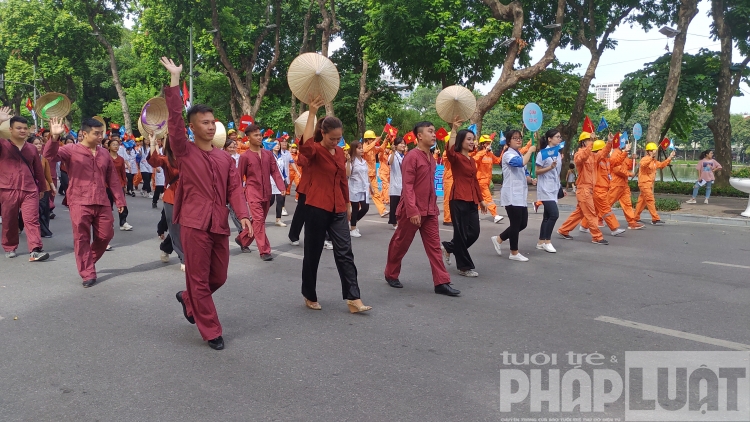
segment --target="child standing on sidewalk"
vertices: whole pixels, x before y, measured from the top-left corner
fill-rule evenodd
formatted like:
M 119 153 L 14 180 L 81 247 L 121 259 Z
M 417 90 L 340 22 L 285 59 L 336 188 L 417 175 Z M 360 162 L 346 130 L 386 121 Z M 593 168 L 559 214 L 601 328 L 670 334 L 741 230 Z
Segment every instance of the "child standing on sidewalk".
M 566 184 L 566 190 L 570 191 L 571 189 L 575 192 L 575 182 L 577 178 L 577 176 L 575 170 L 575 166 L 574 162 L 569 164 L 569 169 L 567 173 Z
M 706 187 L 704 204 L 708 204 L 709 199 L 713 182 L 715 179 L 714 173 L 723 167 L 713 158 L 713 150 L 707 150 L 701 153 L 699 162 L 697 163 L 696 168 L 698 172 L 698 179 L 693 188 L 692 198 L 686 201 L 686 203 L 695 204 L 697 195 L 700 187 L 704 186 Z

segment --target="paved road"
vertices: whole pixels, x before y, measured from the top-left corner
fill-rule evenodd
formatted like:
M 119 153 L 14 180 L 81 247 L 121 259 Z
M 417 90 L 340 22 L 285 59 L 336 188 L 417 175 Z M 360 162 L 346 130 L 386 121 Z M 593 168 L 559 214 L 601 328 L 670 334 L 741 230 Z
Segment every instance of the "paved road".
M 101 284 L 84 290 L 75 269 L 68 213 L 61 205 L 52 226 L 56 236 L 44 244 L 52 259 L 46 263 L 27 263 L 22 254 L 14 260 L 0 259 L 0 421 L 107 421 L 248 420 L 488 421 L 530 414 L 522 410 L 511 414 L 499 412 L 499 377 L 503 352 L 534 353 L 598 352 L 622 360 L 626 350 L 731 350 L 726 347 L 596 320 L 603 316 L 749 345 L 747 325 L 750 299 L 748 229 L 684 223 L 626 233 L 624 238 L 610 238 L 610 247 L 594 246 L 583 233 L 573 241 L 555 240 L 557 255 L 533 249 L 541 216 L 532 214 L 528 230 L 522 233 L 521 251 L 531 259 L 526 264 L 495 256 L 489 238 L 505 227 L 483 218 L 481 238 L 471 251 L 481 277 L 467 280 L 450 268 L 461 298 L 434 295 L 429 269 L 418 237 L 410 251 L 401 278 L 406 288 L 398 290 L 388 287 L 382 275 L 391 228 L 375 214 L 368 215 L 359 227 L 364 237 L 353 240 L 363 300 L 375 309 L 366 315 L 350 315 L 340 296 L 340 287 L 331 252 L 324 250 L 318 290 L 323 312 L 305 309 L 299 292 L 302 248 L 288 245 L 285 229 L 267 225 L 276 260 L 262 263 L 256 253 L 242 255 L 233 244 L 228 283 L 215 295 L 228 349 L 213 352 L 184 318 L 173 294 L 185 284 L 175 257 L 171 264 L 160 263 L 155 228 L 159 212 L 150 208 L 150 201 L 139 197 L 129 201 L 133 232 L 116 232 L 113 247 L 98 264 Z M 606 416 L 623 418 L 623 398 L 607 408 Z M 441 226 L 441 237 L 448 240 L 453 230 Z

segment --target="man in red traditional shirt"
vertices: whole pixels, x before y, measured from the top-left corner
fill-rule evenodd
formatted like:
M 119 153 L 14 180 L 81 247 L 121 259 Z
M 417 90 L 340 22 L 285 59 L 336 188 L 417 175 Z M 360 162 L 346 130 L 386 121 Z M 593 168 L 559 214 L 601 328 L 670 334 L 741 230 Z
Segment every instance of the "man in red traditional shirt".
M 66 198 L 72 224 L 75 255 L 78 271 L 83 281 L 83 287 L 87 288 L 97 284 L 95 264 L 103 255 L 114 234 L 114 221 L 107 191 L 108 187 L 114 197 L 118 212 L 122 213 L 126 203 L 121 186 L 121 182 L 110 154 L 101 145 L 104 132 L 104 124 L 92 118 L 82 120 L 80 132 L 84 134 L 81 143 L 60 146 L 59 139 L 64 129 L 62 119 L 52 118 L 50 122 L 51 139 L 44 145 L 43 156 L 50 161 L 56 157 L 68 167 L 69 183 Z M 91 240 L 93 227 L 93 243 Z
M 0 198 L 2 218 L 2 246 L 8 259 L 17 257 L 16 250 L 19 244 L 18 214 L 21 212 L 26 233 L 29 256 L 29 261 L 44 261 L 50 256 L 42 250 L 43 244 L 41 238 L 39 220 L 39 192 L 45 190 L 47 183 L 44 174 L 40 157 L 35 147 L 26 141 L 28 134 L 28 121 L 22 117 L 11 117 L 11 109 L 3 106 L 0 110 L 0 124 L 10 119 L 10 139 L 0 139 Z
M 221 326 L 211 295 L 226 282 L 229 260 L 229 202 L 240 220 L 243 228 L 252 236 L 253 231 L 243 196 L 241 183 L 233 158 L 220 149 L 213 147 L 212 142 L 216 129 L 215 120 L 212 109 L 204 105 L 193 105 L 186 115 L 195 138 L 194 144 L 188 141 L 182 116 L 183 103 L 180 94 L 179 82 L 182 66 L 178 66 L 170 59 L 162 56 L 161 63 L 171 74 L 170 87 L 164 89 L 169 115 L 168 124 L 171 148 L 177 161 L 180 174 L 180 181 L 174 203 L 174 222 L 180 224 L 186 269 L 186 290 L 178 292 L 176 296 L 183 308 L 183 314 L 188 321 L 197 325 L 203 339 L 215 350 L 222 350 L 224 346 Z
M 419 231 L 431 267 L 435 293 L 458 297 L 460 291 L 450 286 L 450 277 L 442 259 L 438 220 L 439 214 L 434 186 L 434 177 L 436 164 L 430 150 L 436 143 L 435 126 L 429 122 L 420 122 L 415 127 L 413 132 L 417 138 L 417 147 L 406 155 L 402 163 L 402 195 L 396 212 L 398 224 L 389 245 L 387 263 L 384 274 L 386 280 L 391 287 L 400 288 L 404 287 L 399 280 L 402 261 L 412 242 L 417 231 Z

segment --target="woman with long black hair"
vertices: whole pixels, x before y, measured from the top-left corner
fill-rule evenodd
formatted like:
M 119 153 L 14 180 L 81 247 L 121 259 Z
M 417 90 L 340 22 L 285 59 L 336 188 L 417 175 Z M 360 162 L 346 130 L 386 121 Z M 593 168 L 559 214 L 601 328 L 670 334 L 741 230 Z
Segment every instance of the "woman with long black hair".
M 302 293 L 306 307 L 315 310 L 323 309 L 317 299 L 316 291 L 317 273 L 326 233 L 330 236 L 333 246 L 333 254 L 342 284 L 342 295 L 352 313 L 368 311 L 372 308 L 364 305 L 361 301 L 348 224 L 349 200 L 349 192 L 346 174 L 346 159 L 343 149 L 337 146 L 343 134 L 343 125 L 338 118 L 331 116 L 320 119 L 316 126 L 314 117 L 325 102 L 320 96 L 310 101 L 308 119 L 301 142 L 300 153 L 309 161 L 305 170 L 312 180 L 307 190 L 304 228 L 305 232 L 304 255 L 302 273 Z
M 454 122 L 446 150 L 447 158 L 451 165 L 453 180 L 450 205 L 452 221 L 454 232 L 452 241 L 442 242 L 443 252 L 446 265 L 450 265 L 451 254 L 455 255 L 456 263 L 460 275 L 467 277 L 478 277 L 478 273 L 474 271 L 475 267 L 468 250 L 479 237 L 480 229 L 478 208 L 482 209 L 482 213 L 487 213 L 487 204 L 483 200 L 477 177 L 477 167 L 476 162 L 469 154 L 476 149 L 476 135 L 468 130 L 459 130 L 461 122 Z

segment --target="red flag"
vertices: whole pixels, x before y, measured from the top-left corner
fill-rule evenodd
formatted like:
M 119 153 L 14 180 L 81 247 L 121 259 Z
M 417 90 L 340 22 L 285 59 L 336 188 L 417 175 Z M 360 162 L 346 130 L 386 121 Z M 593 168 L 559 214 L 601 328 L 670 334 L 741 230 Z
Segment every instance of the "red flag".
M 274 136 L 274 133 L 272 129 L 268 129 L 264 132 L 263 137 L 267 137 Z
M 415 136 L 413 132 L 409 132 L 405 134 L 403 138 L 406 143 L 409 144 L 416 144 L 417 142 L 416 136 Z
M 30 113 L 33 109 L 33 105 L 32 101 L 30 97 L 28 97 L 27 100 L 25 107 L 29 110 Z
M 252 116 L 248 115 L 243 115 L 240 119 L 239 131 L 244 132 L 246 128 L 252 124 L 254 124 L 254 120 Z
M 593 123 L 588 116 L 585 116 L 585 117 L 582 130 L 585 132 L 593 133 L 595 132 L 595 128 L 593 124 Z
M 496 136 L 496 132 L 494 132 L 489 136 L 492 141 L 494 141 L 494 140 Z
M 614 137 L 613 142 L 613 148 L 620 148 L 620 137 L 621 135 L 619 131 Z
M 190 106 L 190 97 L 186 82 L 187 81 L 183 80 L 182 93 L 184 106 L 189 108 Z
M 438 140 L 445 140 L 445 139 L 448 135 L 448 133 L 445 129 L 441 127 L 436 133 L 436 136 Z
M 660 145 L 659 145 L 661 149 L 666 150 L 668 149 L 670 145 L 670 141 L 669 138 L 665 137 L 660 143 Z
M 395 139 L 399 130 L 398 129 L 394 127 L 389 125 L 388 133 L 391 138 L 394 139 Z

